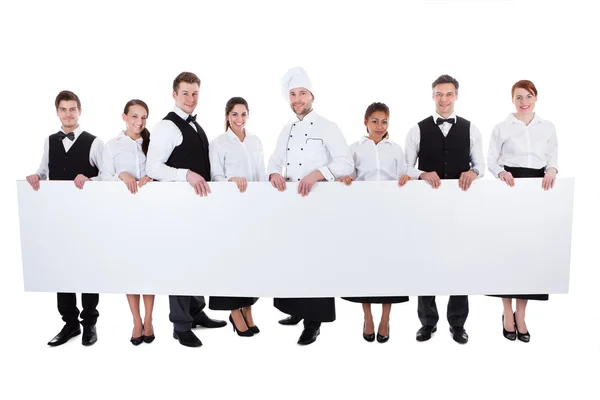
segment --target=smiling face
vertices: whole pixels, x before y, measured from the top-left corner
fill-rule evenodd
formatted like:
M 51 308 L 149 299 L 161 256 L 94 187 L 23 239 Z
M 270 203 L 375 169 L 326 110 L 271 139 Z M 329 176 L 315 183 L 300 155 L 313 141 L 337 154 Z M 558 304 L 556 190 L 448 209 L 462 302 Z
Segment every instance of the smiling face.
M 515 88 L 512 101 L 515 106 L 517 114 L 525 115 L 526 114 L 530 114 L 534 112 L 535 104 L 537 100 L 537 96 L 533 94 L 525 88 Z
M 176 103 L 176 106 L 188 114 L 192 114 L 197 106 L 198 101 L 199 89 L 199 85 L 196 83 L 181 82 L 179 85 L 178 90 L 173 92 L 173 97 Z
M 81 114 L 81 110 L 79 109 L 76 100 L 61 100 L 58 105 L 57 110 L 57 115 L 61 122 L 61 126 L 64 132 L 67 133 L 71 132 L 78 127 L 78 119 Z
M 312 109 L 312 104 L 314 97 L 308 89 L 304 88 L 296 88 L 290 90 L 289 94 L 290 106 L 291 108 L 298 117 L 303 117 L 309 113 Z
M 229 124 L 233 131 L 239 132 L 243 129 L 248 118 L 248 111 L 245 105 L 241 104 L 236 104 L 227 115 L 227 120 Z
M 368 130 L 369 138 L 377 143 L 382 140 L 383 136 L 387 133 L 388 129 L 388 122 L 389 116 L 385 112 L 381 111 L 375 111 L 370 115 L 368 119 L 365 119 L 364 123 Z
M 148 115 L 148 113 L 144 107 L 140 105 L 136 104 L 130 106 L 127 114 L 123 113 L 122 117 L 126 124 L 126 135 L 134 137 L 139 137 L 144 128 L 145 128 Z
M 442 117 L 446 118 L 454 113 L 454 103 L 457 98 L 457 91 L 453 83 L 442 83 L 435 86 L 433 90 L 433 95 L 432 97 L 435 103 L 436 111 Z

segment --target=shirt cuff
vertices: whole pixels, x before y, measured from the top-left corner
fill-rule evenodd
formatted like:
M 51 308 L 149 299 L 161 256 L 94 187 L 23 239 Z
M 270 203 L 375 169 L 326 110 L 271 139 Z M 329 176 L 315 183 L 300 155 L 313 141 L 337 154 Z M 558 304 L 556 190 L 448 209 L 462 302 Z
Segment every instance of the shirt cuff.
M 327 167 L 322 167 L 318 169 L 322 174 L 324 176 L 325 180 L 330 181 L 330 182 L 335 181 L 335 177 Z
M 186 182 L 187 180 L 186 176 L 189 169 L 177 169 L 177 181 L 179 181 Z

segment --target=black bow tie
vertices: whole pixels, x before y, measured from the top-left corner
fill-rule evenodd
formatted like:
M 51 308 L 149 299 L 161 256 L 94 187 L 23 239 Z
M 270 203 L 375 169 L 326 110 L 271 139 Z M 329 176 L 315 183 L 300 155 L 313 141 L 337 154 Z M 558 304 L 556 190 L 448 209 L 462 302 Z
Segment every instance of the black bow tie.
M 189 115 L 186 120 L 186 122 L 194 122 L 195 124 L 196 120 L 196 115 Z
M 439 125 L 443 124 L 445 122 L 449 122 L 447 123 L 453 124 L 455 123 L 455 119 L 453 118 L 444 119 L 440 118 L 437 118 L 436 122 L 438 126 Z
M 65 137 L 71 140 L 72 142 L 74 139 L 74 133 L 72 132 L 65 134 L 66 133 L 62 132 L 63 131 L 59 132 L 59 136 L 58 136 L 61 141 L 65 139 Z

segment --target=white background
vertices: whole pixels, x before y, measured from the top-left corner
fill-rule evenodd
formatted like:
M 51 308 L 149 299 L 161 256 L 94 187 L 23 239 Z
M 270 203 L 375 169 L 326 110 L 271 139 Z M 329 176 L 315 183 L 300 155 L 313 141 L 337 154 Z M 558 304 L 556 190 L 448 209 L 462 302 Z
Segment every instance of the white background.
M 2 143 L 0 162 L 2 197 L 1 331 L 2 394 L 11 398 L 118 397 L 313 398 L 499 398 L 579 398 L 597 395 L 599 345 L 597 228 L 599 222 L 596 154 L 599 146 L 597 116 L 597 24 L 588 2 L 468 1 L 352 2 L 305 1 L 296 3 L 228 1 L 218 5 L 171 1 L 155 5 L 144 2 L 29 2 L 4 4 L 0 13 Z M 258 301 L 254 315 L 262 332 L 255 338 L 238 338 L 229 328 L 197 332 L 206 345 L 198 349 L 183 348 L 170 338 L 167 297 L 157 297 L 155 312 L 156 342 L 135 348 L 128 342 L 133 324 L 123 295 L 103 295 L 100 300 L 99 343 L 84 349 L 77 339 L 53 350 L 45 345 L 62 326 L 53 293 L 23 293 L 15 181 L 35 172 L 41 158 L 44 138 L 60 129 L 53 102 L 59 90 L 72 89 L 83 101 L 82 127 L 107 142 L 124 126 L 119 116 L 126 101 L 138 97 L 150 104 L 150 128 L 172 108 L 171 81 L 182 70 L 194 71 L 202 80 L 198 116 L 210 139 L 221 133 L 225 100 L 240 95 L 249 100 L 251 112 L 250 129 L 261 136 L 267 156 L 272 151 L 280 128 L 292 114 L 280 95 L 279 80 L 287 68 L 301 64 L 313 79 L 316 111 L 339 124 L 349 144 L 363 135 L 363 111 L 373 101 L 384 101 L 391 107 L 390 136 L 402 144 L 409 128 L 432 111 L 430 84 L 440 74 L 449 73 L 461 82 L 456 110 L 482 130 L 485 151 L 492 127 L 513 111 L 509 88 L 518 79 L 530 79 L 539 87 L 538 114 L 556 124 L 560 148 L 559 173 L 576 178 L 570 294 L 553 296 L 548 303 L 530 303 L 527 320 L 532 343 L 509 342 L 500 335 L 501 300 L 474 296 L 466 327 L 471 339 L 465 347 L 451 341 L 443 315 L 447 298 L 437 299 L 442 318 L 433 340 L 418 344 L 413 337 L 419 326 L 415 300 L 394 307 L 388 344 L 368 343 L 361 339 L 362 313 L 359 305 L 338 301 L 338 321 L 324 326 L 318 342 L 305 348 L 294 345 L 301 328 L 280 327 L 276 321 L 282 315 L 272 307 L 270 298 Z M 348 244 L 348 251 L 357 244 L 377 248 L 377 233 L 356 232 L 356 241 Z M 114 243 L 108 238 L 97 246 L 128 246 L 133 252 L 146 250 L 133 236 L 130 243 Z M 49 237 L 68 251 L 69 242 Z M 211 312 L 225 320 L 227 313 Z M 465 252 L 469 251 L 469 238 L 465 238 Z

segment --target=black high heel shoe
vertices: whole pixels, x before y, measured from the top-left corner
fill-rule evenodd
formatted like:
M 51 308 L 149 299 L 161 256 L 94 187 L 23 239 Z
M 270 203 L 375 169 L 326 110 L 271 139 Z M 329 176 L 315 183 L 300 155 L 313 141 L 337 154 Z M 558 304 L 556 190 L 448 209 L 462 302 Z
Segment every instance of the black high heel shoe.
M 389 323 L 388 321 L 388 335 L 384 336 L 377 333 L 377 341 L 380 343 L 384 343 L 388 341 L 389 339 L 389 332 L 390 328 Z
M 517 338 L 521 341 L 527 343 L 530 341 L 530 334 L 527 330 L 527 332 L 523 334 L 518 331 L 518 328 L 516 322 L 516 311 L 514 314 L 514 318 L 516 330 Z
M 366 326 L 366 322 L 364 322 L 363 327 L 363 338 L 368 342 L 373 342 L 375 339 L 375 333 L 367 334 L 364 331 Z
M 140 345 L 143 341 L 144 337 L 143 332 L 143 325 L 142 328 L 142 336 L 138 337 L 134 337 L 132 336 L 130 340 L 131 343 L 136 346 Z
M 239 331 L 236 326 L 232 318 L 231 314 L 230 313 L 229 320 L 233 327 L 234 332 L 236 332 L 239 336 L 246 337 L 250 337 L 254 335 L 254 333 L 249 329 L 248 329 L 245 331 Z
M 252 326 L 249 326 L 244 315 L 243 311 L 240 308 L 240 313 L 241 313 L 244 320 L 249 329 L 253 334 L 257 334 L 261 331 L 259 329 L 256 325 Z
M 150 342 L 151 344 L 153 340 L 154 342 L 155 336 L 154 334 L 153 334 L 149 336 L 143 335 L 142 337 L 144 342 L 149 344 Z M 153 326 L 152 327 L 153 329 Z
M 516 328 L 515 326 L 515 331 L 507 331 L 504 327 L 504 315 L 502 315 L 503 332 L 503 336 L 507 339 L 513 341 L 515 341 L 517 336 Z

